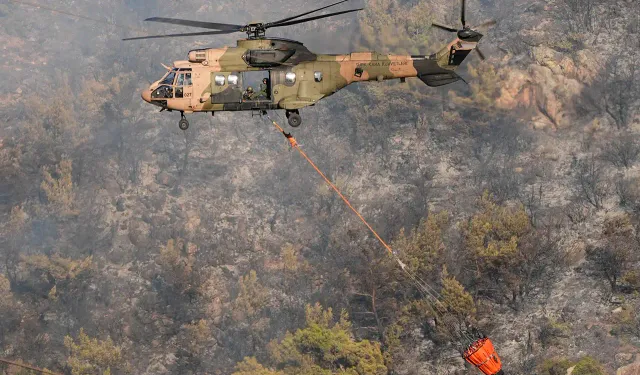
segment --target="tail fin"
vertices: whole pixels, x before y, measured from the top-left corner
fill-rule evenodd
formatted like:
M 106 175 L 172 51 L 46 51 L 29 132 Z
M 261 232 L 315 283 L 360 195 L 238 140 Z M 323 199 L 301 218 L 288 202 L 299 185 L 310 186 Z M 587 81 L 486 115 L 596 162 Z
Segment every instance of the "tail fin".
M 458 39 L 455 40 L 442 49 L 435 55 L 439 66 L 445 69 L 454 70 L 458 67 L 473 50 L 476 49 L 478 42 L 482 36 L 478 34 L 478 38 L 465 38 L 464 40 Z
M 438 52 L 428 57 L 424 57 L 422 61 L 414 61 L 414 65 L 418 73 L 418 77 L 428 86 L 435 87 L 446 85 L 456 82 L 462 79 L 455 71 L 462 63 L 471 51 L 475 49 L 482 35 L 476 32 L 469 30 L 475 35 L 467 36 L 463 40 L 459 38 L 450 43 Z

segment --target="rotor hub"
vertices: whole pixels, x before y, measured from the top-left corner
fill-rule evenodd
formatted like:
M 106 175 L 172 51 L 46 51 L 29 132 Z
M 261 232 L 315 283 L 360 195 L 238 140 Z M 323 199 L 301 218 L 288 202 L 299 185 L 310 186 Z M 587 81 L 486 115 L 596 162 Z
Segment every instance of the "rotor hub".
M 247 25 L 241 30 L 246 33 L 249 39 L 253 39 L 264 38 L 266 35 L 266 27 L 264 23 L 255 23 Z
M 161 35 L 157 35 L 129 38 L 122 39 L 124 40 L 152 39 L 157 38 L 212 35 L 229 34 L 237 32 L 245 32 L 249 39 L 261 39 L 265 38 L 267 29 L 294 25 L 331 17 L 360 11 L 362 8 L 348 10 L 304 18 L 303 17 L 349 1 L 350 0 L 341 0 L 337 2 L 317 9 L 269 23 L 253 22 L 245 25 L 209 22 L 170 18 L 158 17 L 147 18 L 145 21 L 159 22 L 178 25 L 208 29 L 214 31 L 203 31 L 191 33 L 184 33 Z
M 458 31 L 457 34 L 458 38 L 462 40 L 479 40 L 483 35 L 476 31 L 469 28 L 470 27 L 465 27 L 465 29 Z

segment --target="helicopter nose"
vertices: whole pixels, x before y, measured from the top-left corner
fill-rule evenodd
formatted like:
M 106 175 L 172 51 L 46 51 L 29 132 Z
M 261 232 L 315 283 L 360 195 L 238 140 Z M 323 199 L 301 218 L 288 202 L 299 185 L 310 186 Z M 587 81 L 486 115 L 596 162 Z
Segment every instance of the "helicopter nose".
M 151 92 L 147 89 L 148 90 L 144 90 L 141 94 L 142 99 L 146 102 L 150 103 L 151 99 Z

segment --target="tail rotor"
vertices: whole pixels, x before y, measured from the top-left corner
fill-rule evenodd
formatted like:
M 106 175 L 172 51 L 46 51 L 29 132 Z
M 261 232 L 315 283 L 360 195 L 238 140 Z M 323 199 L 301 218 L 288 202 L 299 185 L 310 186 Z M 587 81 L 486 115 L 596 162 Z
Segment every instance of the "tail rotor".
M 461 6 L 460 21 L 463 28 L 458 29 L 449 25 L 441 23 L 432 23 L 432 26 L 450 32 L 455 32 L 461 41 L 478 42 L 484 36 L 476 29 L 484 29 L 496 24 L 495 20 L 487 21 L 477 26 L 475 29 L 466 24 L 466 0 L 461 0 L 462 2 Z M 483 60 L 486 59 L 485 55 L 476 47 L 479 57 Z

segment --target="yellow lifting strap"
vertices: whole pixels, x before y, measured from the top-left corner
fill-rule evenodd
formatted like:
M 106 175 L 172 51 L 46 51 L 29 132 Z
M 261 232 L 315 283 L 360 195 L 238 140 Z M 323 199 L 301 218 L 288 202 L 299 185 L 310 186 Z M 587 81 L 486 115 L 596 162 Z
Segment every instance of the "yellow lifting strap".
M 306 159 L 306 160 L 324 180 L 339 196 L 345 203 L 357 216 L 377 239 L 382 244 L 392 257 L 396 260 L 403 270 L 405 269 L 405 265 L 397 256 L 392 249 L 371 226 L 359 212 L 358 210 L 354 208 L 347 198 L 343 195 L 336 185 L 332 183 L 330 179 L 322 172 L 300 147 L 298 143 L 290 133 L 286 133 L 278 123 L 267 116 L 272 123 L 285 137 L 289 142 L 292 148 L 298 151 L 302 157 Z

